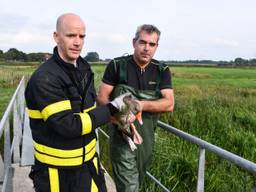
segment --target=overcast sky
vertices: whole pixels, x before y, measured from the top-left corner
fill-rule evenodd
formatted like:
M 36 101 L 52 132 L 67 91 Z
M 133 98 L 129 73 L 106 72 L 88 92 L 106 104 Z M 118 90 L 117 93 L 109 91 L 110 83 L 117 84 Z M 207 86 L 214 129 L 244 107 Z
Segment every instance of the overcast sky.
M 87 52 L 97 51 L 101 59 L 117 57 L 126 53 L 133 54 L 132 42 L 137 26 L 145 23 L 156 25 L 162 32 L 161 37 L 155 59 L 166 60 L 211 59 L 212 60 L 232 60 L 237 57 L 241 57 L 247 59 L 256 58 L 256 0 L 129 0 L 125 1 L 119 0 L 43 0 L 0 0 L 0 49 L 6 51 L 10 48 L 16 48 L 26 53 L 35 52 L 52 52 L 55 43 L 52 37 L 57 17 L 62 14 L 68 12 L 72 12 L 81 16 L 87 25 L 85 46 L 81 56 L 85 56 Z

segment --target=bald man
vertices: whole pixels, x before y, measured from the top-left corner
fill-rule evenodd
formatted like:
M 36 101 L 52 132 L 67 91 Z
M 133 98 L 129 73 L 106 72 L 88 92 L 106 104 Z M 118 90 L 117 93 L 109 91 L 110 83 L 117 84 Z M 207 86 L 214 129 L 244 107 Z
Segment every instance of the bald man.
M 105 192 L 106 189 L 104 177 L 99 165 L 99 160 L 96 151 L 96 138 L 95 129 L 100 126 L 110 121 L 111 117 L 120 110 L 124 104 L 121 98 L 100 107 L 95 107 L 96 92 L 95 91 L 93 73 L 89 65 L 80 55 L 82 49 L 84 44 L 85 32 L 85 24 L 79 16 L 72 13 L 68 13 L 60 16 L 57 21 L 56 30 L 53 36 L 57 45 L 54 49 L 53 56 L 40 66 L 33 74 L 26 87 L 25 94 L 35 151 L 35 163 L 32 167 L 29 177 L 33 180 L 35 191 L 40 192 L 97 192 L 95 191 Z

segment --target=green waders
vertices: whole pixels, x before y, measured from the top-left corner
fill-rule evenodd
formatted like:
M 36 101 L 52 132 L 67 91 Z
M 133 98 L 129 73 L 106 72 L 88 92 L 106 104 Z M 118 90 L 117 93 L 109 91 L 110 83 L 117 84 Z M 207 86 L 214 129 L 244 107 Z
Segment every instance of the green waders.
M 158 118 L 158 114 L 154 113 L 142 112 L 143 125 L 140 125 L 136 120 L 134 123 L 136 127 L 138 132 L 141 136 L 143 140 L 142 144 L 138 145 L 136 150 L 132 151 L 127 143 L 123 138 L 122 133 L 115 127 L 110 128 L 110 154 L 112 162 L 112 168 L 117 190 L 119 192 L 138 192 L 141 184 L 146 173 L 146 170 L 150 163 L 152 159 L 152 155 L 154 144 L 154 130 L 155 130 Z M 131 87 L 127 85 L 127 59 L 125 59 L 129 57 L 122 57 L 114 60 L 115 68 L 117 73 L 119 67 L 119 80 L 118 84 L 114 89 L 111 94 L 110 98 L 112 99 L 124 93 L 129 92 L 135 97 L 139 100 L 155 100 L 161 98 L 161 93 L 159 87 L 161 75 L 161 72 L 165 70 L 167 66 L 160 63 L 154 63 L 152 60 L 151 64 L 158 65 L 160 73 L 155 75 L 157 75 L 156 86 L 155 90 L 135 90 Z
M 143 144 L 137 145 L 137 150 L 132 151 L 127 143 L 124 139 L 120 131 L 118 131 L 116 127 L 111 127 L 110 140 L 110 154 L 112 162 L 112 167 L 117 190 L 119 192 L 138 192 L 141 184 L 146 173 L 146 170 L 152 159 L 152 154 L 154 146 L 154 133 L 158 119 L 158 115 L 154 113 L 144 112 L 142 114 L 143 125 L 141 125 L 135 120 L 135 125 L 139 134 L 140 134 L 143 140 Z M 161 94 L 159 90 L 159 81 L 158 79 L 156 90 L 148 90 L 138 91 L 129 86 L 124 84 L 120 84 L 116 86 L 111 94 L 111 98 L 114 98 L 124 93 L 129 92 L 136 98 L 140 100 L 155 100 L 161 97 Z M 126 78 L 122 72 L 126 69 L 122 66 L 120 71 L 121 80 Z
M 143 144 L 137 145 L 137 150 L 132 151 L 127 143 L 123 138 L 122 133 L 115 127 L 111 127 L 110 140 L 110 152 L 112 163 L 112 167 L 117 190 L 119 192 L 138 192 L 141 185 L 146 172 L 146 170 L 151 161 L 154 144 L 154 131 L 157 123 L 158 115 L 152 113 L 142 112 L 143 125 L 141 125 L 135 120 L 135 125 L 139 134 L 143 137 Z M 145 90 L 140 92 L 134 90 L 130 87 L 126 85 L 119 85 L 115 87 L 112 97 L 119 95 L 126 92 L 131 92 L 136 98 L 141 99 L 157 99 L 153 97 L 153 92 L 148 91 L 148 94 Z

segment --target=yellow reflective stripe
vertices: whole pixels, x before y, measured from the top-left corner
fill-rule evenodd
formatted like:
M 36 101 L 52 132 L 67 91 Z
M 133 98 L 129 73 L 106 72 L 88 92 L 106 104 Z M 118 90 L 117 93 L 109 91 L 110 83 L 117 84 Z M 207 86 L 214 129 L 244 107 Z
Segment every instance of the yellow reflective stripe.
M 70 158 L 64 159 L 66 158 L 61 158 L 49 156 L 45 154 L 42 154 L 36 151 L 35 152 L 35 158 L 39 161 L 46 164 L 50 165 L 59 166 L 77 166 L 82 165 L 83 161 L 82 163 L 83 158 L 82 157 Z M 96 151 L 96 147 L 94 147 L 91 151 L 86 154 L 85 153 L 85 158 L 84 162 L 89 160 L 94 156 Z
M 29 117 L 35 119 L 43 119 L 43 117 L 40 111 L 38 110 L 32 110 L 27 108 L 26 110 L 28 114 Z
M 49 168 L 48 171 L 49 173 L 50 187 L 51 190 L 49 191 L 54 192 L 58 192 L 60 191 L 59 184 L 59 178 L 58 169 L 54 168 Z
M 81 119 L 82 125 L 82 135 L 84 135 L 90 133 L 92 130 L 92 124 L 91 119 L 88 113 L 79 113 L 78 116 L 79 114 Z
M 93 139 L 92 141 L 85 146 L 85 152 L 87 153 L 93 149 L 94 147 L 96 150 L 96 139 Z
M 81 148 L 73 150 L 66 150 L 58 149 L 50 147 L 34 142 L 34 146 L 35 148 L 38 152 L 45 153 L 49 155 L 65 158 L 69 158 L 81 156 L 83 153 L 83 148 Z
M 92 149 L 91 150 L 91 151 L 85 154 L 85 158 L 84 161 L 85 162 L 92 159 L 94 156 L 96 152 L 96 146 Z
M 71 108 L 71 104 L 69 100 L 63 100 L 65 101 L 60 101 L 49 105 L 44 108 L 41 113 L 44 119 L 45 120 L 46 120 L 52 115 L 66 110 L 70 110 Z
M 35 153 L 35 158 L 39 161 L 46 164 L 50 165 L 59 166 L 77 166 L 82 164 L 82 157 L 76 158 L 62 159 L 50 156 L 36 152 Z
M 85 113 L 97 107 L 94 105 L 93 106 L 83 110 L 83 113 Z
M 39 144 L 34 141 L 34 147 L 39 153 L 43 153 L 47 155 L 53 156 L 61 158 L 68 158 L 79 157 L 83 155 L 83 149 L 82 147 L 78 149 L 70 150 L 66 150 L 49 147 L 41 144 Z M 85 146 L 85 151 L 86 153 L 90 151 L 94 146 L 95 148 L 96 143 L 96 139 L 93 139 L 90 143 Z
M 38 110 L 27 109 L 29 108 L 26 109 L 28 114 L 30 118 L 37 119 L 43 119 L 43 117 L 42 113 Z M 93 109 L 97 107 L 95 105 L 88 108 L 83 110 L 83 113 L 87 113 L 87 112 L 92 110 Z M 46 118 L 47 119 L 50 115 Z M 72 108 L 67 108 L 70 109 Z
M 93 162 L 94 165 L 96 169 L 98 175 L 98 161 L 97 157 L 94 157 Z
M 91 190 L 89 191 L 94 192 L 98 192 L 98 188 L 95 183 L 92 177 L 91 186 Z

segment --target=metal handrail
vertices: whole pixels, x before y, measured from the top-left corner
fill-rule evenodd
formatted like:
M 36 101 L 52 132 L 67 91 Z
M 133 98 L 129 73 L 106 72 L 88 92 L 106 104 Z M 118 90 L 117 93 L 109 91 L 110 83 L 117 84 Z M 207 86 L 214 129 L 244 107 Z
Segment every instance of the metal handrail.
M 197 192 L 203 192 L 204 190 L 204 182 L 205 162 L 205 149 L 206 149 L 219 156 L 220 157 L 225 159 L 237 165 L 238 166 L 243 168 L 250 172 L 256 173 L 256 164 L 237 155 L 219 147 L 187 133 L 180 130 L 174 127 L 160 121 L 158 121 L 158 126 L 177 136 L 182 138 L 195 144 L 199 146 L 198 176 L 197 185 Z
M 184 139 L 184 140 L 192 142 L 194 144 L 198 145 L 199 149 L 198 166 L 198 175 L 197 188 L 197 192 L 203 192 L 204 190 L 204 182 L 205 162 L 205 151 L 206 149 L 222 158 L 223 158 L 237 165 L 238 166 L 243 168 L 250 172 L 255 173 L 256 173 L 256 164 L 237 155 L 219 147 L 203 140 L 199 138 L 182 131 L 161 121 L 158 121 L 157 123 L 159 127 L 179 137 Z M 164 185 L 151 174 L 147 171 L 146 173 L 148 177 L 156 183 L 162 190 L 166 192 L 171 192 Z M 103 133 L 108 139 L 109 137 L 100 127 L 98 130 Z
M 11 113 L 14 102 L 17 97 L 19 91 L 24 82 L 24 77 L 22 77 L 22 78 L 10 101 L 1 120 L 0 123 L 0 139 L 4 130 L 4 126 L 6 122 L 7 121 L 10 114 Z
M 167 190 L 169 189 L 165 186 L 150 173 L 151 172 L 146 171 L 146 175 L 158 185 L 162 190 L 166 192 L 170 192 L 170 190 Z M 109 135 L 103 130 L 100 128 L 98 128 L 98 132 L 99 131 L 108 139 L 109 139 Z M 100 152 L 98 149 L 98 153 Z
M 2 158 L 0 153 L 0 166 L 5 168 L 2 170 L 0 170 L 0 181 L 2 184 L 2 190 L 0 191 L 4 192 L 7 190 L 6 188 L 8 181 L 8 177 L 11 165 L 12 157 L 13 155 L 13 158 L 14 162 L 20 159 L 20 151 L 19 147 L 21 139 L 22 130 L 20 130 L 20 126 L 22 126 L 22 123 L 24 115 L 25 104 L 23 96 L 24 95 L 25 83 L 25 79 L 23 76 L 21 80 L 19 83 L 6 109 L 0 122 L 0 140 L 4 131 L 4 159 L 2 162 Z M 10 118 L 13 114 L 13 120 L 12 127 L 10 126 L 10 122 L 11 118 Z M 11 129 L 13 132 L 13 137 L 12 141 L 10 141 L 11 137 L 11 132 L 10 134 Z
M 232 162 L 237 165 L 251 172 L 256 173 L 256 164 L 237 155 L 219 147 L 205 141 L 201 139 L 189 134 L 182 131 L 174 127 L 160 121 L 158 121 L 158 125 L 162 128 L 182 138 L 195 144 L 199 146 L 203 149 L 206 149 L 227 160 Z

